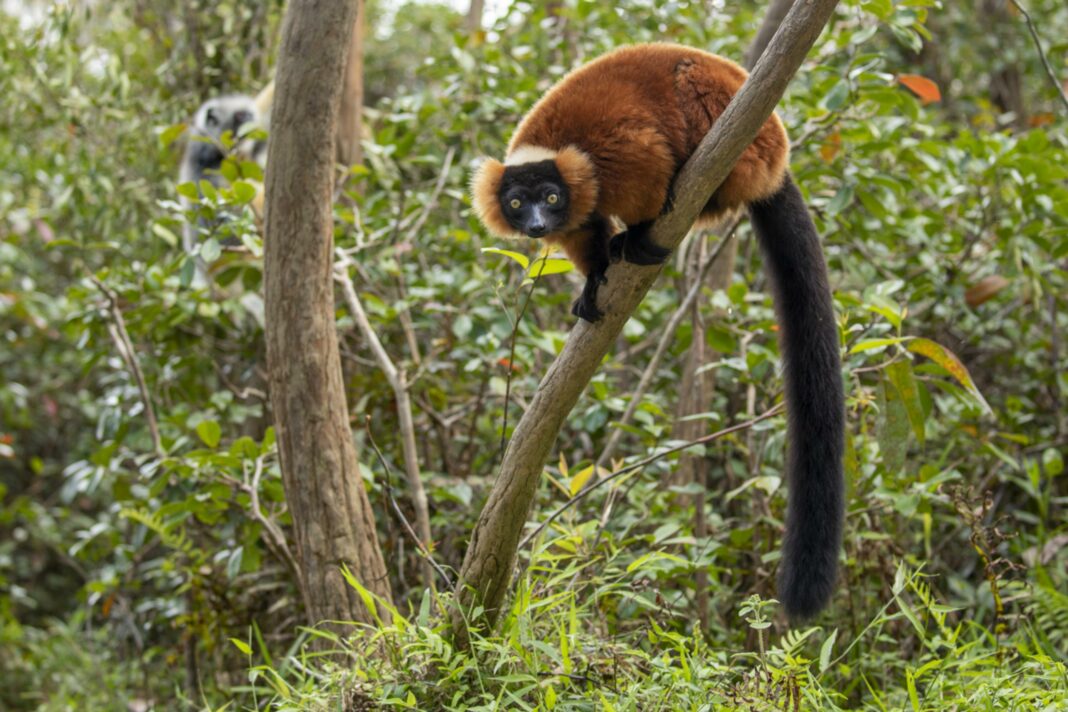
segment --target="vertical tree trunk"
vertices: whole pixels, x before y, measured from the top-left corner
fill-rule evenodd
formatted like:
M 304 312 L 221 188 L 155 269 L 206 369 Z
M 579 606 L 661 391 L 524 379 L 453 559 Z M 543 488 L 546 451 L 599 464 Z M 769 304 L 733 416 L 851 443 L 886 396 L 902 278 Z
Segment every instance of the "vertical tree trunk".
M 337 162 L 346 167 L 354 165 L 362 162 L 362 148 L 361 144 L 362 128 L 363 86 L 363 30 L 365 10 L 363 0 L 353 0 L 356 10 L 356 15 L 352 23 L 351 40 L 344 77 L 337 133 Z
M 307 0 L 288 4 L 278 62 L 266 188 L 265 286 L 267 354 L 270 386 L 284 485 L 294 527 L 307 615 L 312 624 L 322 621 L 372 620 L 356 592 L 344 581 L 341 569 L 346 565 L 366 588 L 389 600 L 390 588 L 350 431 L 335 328 L 332 254 L 335 139 L 343 76 L 356 12 L 356 0 Z

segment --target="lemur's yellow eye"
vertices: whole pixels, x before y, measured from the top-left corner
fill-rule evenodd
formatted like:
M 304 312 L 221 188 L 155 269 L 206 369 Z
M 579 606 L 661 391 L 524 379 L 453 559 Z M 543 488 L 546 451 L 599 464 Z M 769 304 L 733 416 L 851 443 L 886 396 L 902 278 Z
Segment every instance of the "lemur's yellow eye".
M 557 194 L 553 193 L 547 197 L 547 202 L 550 204 L 556 204 L 558 201 L 559 197 Z
M 510 201 L 510 205 L 512 209 L 517 209 L 521 206 L 521 201 L 515 198 Z

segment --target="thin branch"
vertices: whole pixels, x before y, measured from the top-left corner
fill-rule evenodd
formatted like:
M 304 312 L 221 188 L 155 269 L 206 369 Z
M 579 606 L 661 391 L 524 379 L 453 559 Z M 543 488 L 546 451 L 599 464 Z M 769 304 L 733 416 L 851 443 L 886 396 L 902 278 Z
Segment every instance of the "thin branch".
M 449 147 L 443 165 L 431 194 L 425 203 L 423 209 L 410 227 L 406 227 L 405 238 L 407 242 L 413 242 L 425 224 L 430 214 L 438 204 L 440 196 L 446 183 L 455 153 L 455 147 Z M 407 302 L 407 293 L 402 273 L 397 278 L 398 291 L 405 306 L 398 313 L 399 320 L 402 326 L 413 362 L 418 366 L 422 360 L 419 347 Z M 400 224 L 403 225 L 403 219 Z
M 266 533 L 265 542 L 275 555 L 290 571 L 293 576 L 303 600 L 304 583 L 302 573 L 298 564 L 289 547 L 284 534 L 278 524 L 264 514 L 261 505 L 259 495 L 259 484 L 264 468 L 264 457 L 258 457 L 255 462 L 254 470 L 251 482 L 246 478 L 241 482 L 234 483 L 250 496 L 250 508 L 253 518 L 260 523 Z
M 89 275 L 89 279 L 105 297 L 108 302 L 108 313 L 111 320 L 107 325 L 108 331 L 122 359 L 134 378 L 144 407 L 148 427 L 156 454 L 160 457 L 167 455 L 163 447 L 153 404 L 149 394 L 143 372 L 137 360 L 135 351 L 127 329 L 117 295 L 93 275 Z
M 426 202 L 423 209 L 414 223 L 406 230 L 408 238 L 414 238 L 417 233 L 421 230 L 433 209 L 437 206 L 440 195 L 442 192 L 448 177 L 450 168 L 455 155 L 455 147 L 450 147 L 447 152 L 440 172 L 434 188 L 429 198 Z
M 508 408 L 510 404 L 511 388 L 514 372 L 514 360 L 518 333 L 522 320 L 525 315 L 538 281 L 542 275 L 547 264 L 547 258 L 542 258 L 541 268 L 538 274 L 534 276 L 533 280 L 514 323 L 510 339 L 510 350 L 507 371 L 506 386 L 502 411 L 503 410 L 500 442 L 498 456 L 499 462 L 504 456 L 507 439 Z
M 636 387 L 630 396 L 627 408 L 617 422 L 616 426 L 596 463 L 596 467 L 603 467 L 609 462 L 624 434 L 624 428 L 629 423 L 651 383 L 674 337 L 676 330 L 690 309 L 704 285 L 704 276 L 715 262 L 726 245 L 733 239 L 734 233 L 740 223 L 740 219 L 735 219 L 725 236 L 699 266 L 698 274 L 691 287 L 679 306 L 662 329 L 662 334 L 656 350 L 647 365 Z
M 758 423 L 780 414 L 784 409 L 783 405 L 779 404 L 762 414 L 751 419 L 699 438 L 667 449 L 649 456 L 633 464 L 626 466 L 595 482 L 575 495 L 556 510 L 533 531 L 523 538 L 519 545 L 520 549 L 524 547 L 554 521 L 562 513 L 600 487 L 629 473 L 647 466 L 667 456 L 695 446 L 711 442 L 740 431 L 749 429 Z
M 1030 15 L 1022 5 L 1016 0 L 1010 0 L 1015 7 L 1024 17 L 1031 35 L 1040 59 L 1051 82 L 1065 107 L 1068 111 L 1068 96 L 1065 92 L 1063 87 L 1056 75 L 1042 47 L 1040 39 L 1035 26 Z
M 341 256 L 334 267 L 335 280 L 341 284 L 345 299 L 361 333 L 367 343 L 393 391 L 396 402 L 406 473 L 422 541 L 428 548 L 432 541 L 428 502 L 421 478 L 416 445 L 414 424 L 406 374 L 403 370 L 397 368 L 379 340 L 362 306 L 348 272 L 351 261 L 347 256 Z M 429 566 L 425 563 L 423 573 L 426 585 L 433 586 L 433 576 Z
M 392 510 L 417 548 L 426 563 L 434 569 L 442 579 L 447 588 L 452 588 L 454 584 L 451 576 L 442 566 L 438 564 L 426 546 L 422 542 L 401 510 L 394 496 L 392 488 L 392 470 L 377 445 L 373 437 L 370 426 L 370 418 L 368 415 L 365 419 L 365 428 L 369 442 L 385 472 L 385 490 Z M 427 584 L 432 586 L 431 581 Z

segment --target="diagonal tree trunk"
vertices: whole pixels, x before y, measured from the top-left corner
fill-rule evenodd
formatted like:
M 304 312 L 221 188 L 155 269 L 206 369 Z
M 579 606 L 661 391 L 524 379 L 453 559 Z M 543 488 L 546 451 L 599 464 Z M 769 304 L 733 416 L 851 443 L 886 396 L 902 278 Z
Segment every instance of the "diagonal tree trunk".
M 366 588 L 389 601 L 390 585 L 378 543 L 372 511 L 360 475 L 348 417 L 335 327 L 332 254 L 335 139 L 343 76 L 356 13 L 357 0 L 306 0 L 288 4 L 277 67 L 266 189 L 265 286 L 267 355 L 270 387 L 284 486 L 293 522 L 307 616 L 310 621 L 372 621 L 372 616 L 341 572 L 346 565 Z
M 544 465 L 561 426 L 626 322 L 659 274 L 659 267 L 643 267 L 619 262 L 610 269 L 612 273 L 599 301 L 605 308 L 605 317 L 595 324 L 580 322 L 573 328 L 561 352 L 548 371 L 513 434 L 502 463 L 501 470 L 474 529 L 461 570 L 452 621 L 454 637 L 459 645 L 468 644 L 470 614 L 480 606 L 482 613 L 473 623 L 479 630 L 488 630 L 497 620 L 511 579 L 521 533 L 529 515 Z M 680 172 L 675 209 L 658 220 L 651 231 L 656 244 L 672 248 L 678 245 L 715 189 L 720 185 L 770 114 L 837 5 L 837 0 L 808 0 L 794 5 L 758 65 Z

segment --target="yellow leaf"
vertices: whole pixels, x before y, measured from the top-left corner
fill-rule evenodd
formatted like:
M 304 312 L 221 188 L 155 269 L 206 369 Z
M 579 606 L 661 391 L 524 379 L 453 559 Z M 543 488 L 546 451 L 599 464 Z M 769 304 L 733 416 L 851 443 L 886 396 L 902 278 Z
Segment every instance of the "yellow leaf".
M 594 466 L 591 465 L 579 471 L 571 480 L 570 485 L 570 491 L 572 497 L 578 494 L 594 473 Z
M 251 648 L 243 641 L 239 639 L 231 637 L 230 640 L 233 645 L 246 656 L 251 654 Z
M 819 152 L 822 159 L 825 163 L 830 163 L 839 152 L 841 145 L 841 137 L 839 132 L 834 132 L 827 137 L 820 146 Z
M 926 357 L 934 361 L 945 370 L 972 394 L 980 404 L 990 415 L 994 413 L 975 385 L 967 369 L 955 354 L 946 348 L 935 342 L 925 338 L 915 338 L 908 343 L 907 349 L 912 352 Z

